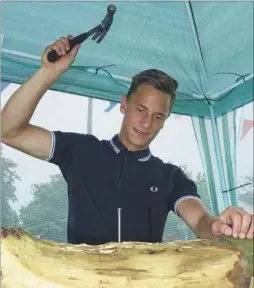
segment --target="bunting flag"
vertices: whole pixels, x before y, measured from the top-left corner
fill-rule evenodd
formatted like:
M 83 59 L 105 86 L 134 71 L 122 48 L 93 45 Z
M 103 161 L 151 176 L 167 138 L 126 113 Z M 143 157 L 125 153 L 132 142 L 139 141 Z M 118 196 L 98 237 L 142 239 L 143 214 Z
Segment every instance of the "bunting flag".
M 251 128 L 253 128 L 254 124 L 254 121 L 252 120 L 244 119 L 243 125 L 242 127 L 242 131 L 241 140 L 245 137 Z
M 1 87 L 1 91 L 2 93 L 5 89 L 6 88 L 7 88 L 10 83 L 11 85 L 11 83 L 3 81 L 2 80 L 0 85 Z
M 113 102 L 109 102 L 109 106 L 103 111 L 105 112 L 109 112 L 119 103 Z

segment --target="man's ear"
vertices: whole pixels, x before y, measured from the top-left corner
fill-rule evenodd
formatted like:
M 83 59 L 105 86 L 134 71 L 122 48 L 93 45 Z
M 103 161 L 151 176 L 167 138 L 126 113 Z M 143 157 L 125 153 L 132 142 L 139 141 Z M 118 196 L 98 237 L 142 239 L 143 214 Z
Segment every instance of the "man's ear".
M 127 96 L 126 95 L 122 95 L 121 103 L 120 108 L 121 113 L 124 114 L 125 114 L 125 113 L 127 109 Z

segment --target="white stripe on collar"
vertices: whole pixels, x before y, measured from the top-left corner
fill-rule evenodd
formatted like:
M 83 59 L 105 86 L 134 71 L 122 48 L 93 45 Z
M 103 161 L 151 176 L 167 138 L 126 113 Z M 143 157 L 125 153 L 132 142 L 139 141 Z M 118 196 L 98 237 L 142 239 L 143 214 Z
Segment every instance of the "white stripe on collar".
M 115 146 L 115 145 L 112 140 L 113 139 L 110 139 L 110 143 L 117 154 L 118 153 L 121 151 Z
M 149 155 L 143 158 L 138 159 L 139 161 L 144 162 L 144 161 L 148 161 L 152 155 L 150 152 Z
M 113 141 L 111 138 L 109 141 L 112 147 L 116 153 L 119 153 L 120 151 L 113 142 Z M 138 161 L 143 162 L 148 161 L 152 155 L 150 151 L 149 155 L 143 158 L 138 159 Z

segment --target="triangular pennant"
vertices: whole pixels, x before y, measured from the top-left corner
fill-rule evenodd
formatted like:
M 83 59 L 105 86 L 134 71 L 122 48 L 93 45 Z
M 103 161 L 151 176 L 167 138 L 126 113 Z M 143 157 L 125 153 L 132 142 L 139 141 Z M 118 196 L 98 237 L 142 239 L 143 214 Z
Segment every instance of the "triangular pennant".
M 254 125 L 254 121 L 252 120 L 244 119 L 242 131 L 242 134 L 241 139 L 243 139 L 249 131 Z
M 105 111 L 103 112 L 110 112 L 118 103 L 113 102 L 109 102 L 109 106 L 103 110 Z
M 0 85 L 1 87 L 1 91 L 2 93 L 5 89 L 6 88 L 7 88 L 9 84 L 12 84 L 10 83 L 5 81 L 1 81 Z

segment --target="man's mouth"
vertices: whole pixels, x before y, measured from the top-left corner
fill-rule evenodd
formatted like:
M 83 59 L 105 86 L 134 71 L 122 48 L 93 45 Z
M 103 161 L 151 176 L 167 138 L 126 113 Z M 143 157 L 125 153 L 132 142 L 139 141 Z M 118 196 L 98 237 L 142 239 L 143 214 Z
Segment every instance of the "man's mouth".
M 136 133 L 141 136 L 148 136 L 149 134 L 140 130 L 136 128 L 133 128 Z

